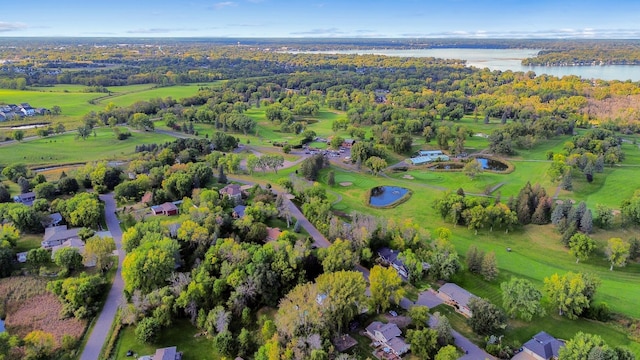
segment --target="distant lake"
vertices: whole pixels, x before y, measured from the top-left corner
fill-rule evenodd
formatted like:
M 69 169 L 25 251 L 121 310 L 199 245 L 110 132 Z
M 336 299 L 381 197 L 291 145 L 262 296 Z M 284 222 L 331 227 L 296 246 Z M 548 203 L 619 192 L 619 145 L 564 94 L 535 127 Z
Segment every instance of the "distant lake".
M 447 59 L 460 59 L 468 61 L 466 65 L 493 70 L 521 72 L 534 71 L 537 75 L 546 74 L 560 77 L 568 75 L 573 75 L 588 79 L 619 80 L 624 81 L 628 80 L 640 81 L 640 66 L 626 65 L 591 66 L 565 66 L 561 67 L 537 66 L 524 66 L 520 64 L 522 59 L 536 56 L 539 50 L 535 49 L 482 49 L 449 48 L 445 49 L 415 49 L 411 50 L 389 49 L 319 51 L 310 51 L 304 53 L 351 54 L 369 54 L 402 57 L 431 57 Z

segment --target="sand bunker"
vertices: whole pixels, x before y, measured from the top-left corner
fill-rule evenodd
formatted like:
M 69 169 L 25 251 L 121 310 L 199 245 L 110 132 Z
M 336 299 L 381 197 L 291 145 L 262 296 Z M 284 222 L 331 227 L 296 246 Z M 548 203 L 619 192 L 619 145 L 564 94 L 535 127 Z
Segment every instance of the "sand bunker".
M 409 174 L 403 176 L 404 179 L 409 179 L 411 180 L 415 178 L 411 175 L 407 175 Z
M 352 182 L 340 182 L 339 184 L 344 187 L 349 186 L 353 185 L 352 184 Z

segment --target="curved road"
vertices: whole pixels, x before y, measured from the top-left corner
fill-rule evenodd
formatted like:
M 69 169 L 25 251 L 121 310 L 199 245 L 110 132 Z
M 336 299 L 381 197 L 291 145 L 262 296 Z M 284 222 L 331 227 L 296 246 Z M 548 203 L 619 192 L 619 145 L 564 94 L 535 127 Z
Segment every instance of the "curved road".
M 98 359 L 103 346 L 107 340 L 107 337 L 112 325 L 121 299 L 123 295 L 124 284 L 121 274 L 122 263 L 124 257 L 121 250 L 121 245 L 122 233 L 119 222 L 115 214 L 116 208 L 116 204 L 112 193 L 104 195 L 100 195 L 100 199 L 105 203 L 105 217 L 108 229 L 115 242 L 118 255 L 118 265 L 113 283 L 101 312 L 98 318 L 81 355 L 80 360 L 96 360 Z

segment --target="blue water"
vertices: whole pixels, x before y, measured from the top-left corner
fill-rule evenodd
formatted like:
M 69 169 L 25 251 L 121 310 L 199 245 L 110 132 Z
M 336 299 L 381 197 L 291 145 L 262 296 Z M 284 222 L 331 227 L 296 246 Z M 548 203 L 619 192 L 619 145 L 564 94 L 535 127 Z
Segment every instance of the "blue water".
M 5 331 L 4 320 L 1 320 L 0 318 L 0 333 L 4 332 Z
M 310 53 L 355 54 L 371 54 L 404 57 L 431 57 L 447 59 L 459 59 L 466 60 L 466 65 L 481 68 L 487 68 L 491 70 L 522 72 L 534 71 L 537 75 L 546 74 L 559 77 L 573 75 L 587 79 L 619 80 L 624 81 L 628 80 L 640 81 L 640 66 L 628 65 L 586 66 L 524 66 L 520 63 L 522 59 L 536 56 L 539 50 L 535 49 L 478 49 L 450 48 L 446 49 L 416 49 L 410 50 L 388 49 L 356 50 L 309 52 Z
M 508 166 L 502 162 L 490 159 L 484 158 L 478 157 L 480 158 L 476 158 L 476 159 L 480 164 L 483 170 L 502 171 L 508 170 Z
M 382 186 L 371 189 L 370 205 L 375 206 L 382 207 L 390 205 L 397 201 L 407 194 L 409 190 L 405 188 L 392 186 Z

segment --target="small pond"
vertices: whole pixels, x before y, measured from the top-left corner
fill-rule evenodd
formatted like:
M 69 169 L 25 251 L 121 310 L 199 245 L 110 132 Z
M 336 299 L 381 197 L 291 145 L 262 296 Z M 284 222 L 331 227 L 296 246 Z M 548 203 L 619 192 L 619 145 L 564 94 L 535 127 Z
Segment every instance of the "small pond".
M 15 130 L 21 130 L 32 129 L 36 128 L 43 127 L 50 125 L 50 123 L 38 123 L 34 124 L 27 125 L 13 126 L 8 129 Z
M 389 206 L 393 204 L 404 197 L 409 191 L 408 189 L 400 187 L 392 186 L 379 186 L 371 189 L 371 194 L 369 202 L 371 206 L 378 207 L 384 207 Z
M 508 165 L 500 161 L 495 160 L 486 158 L 479 157 L 475 159 L 480 163 L 480 164 L 483 170 L 500 171 L 505 171 L 508 169 Z
M 448 162 L 446 163 L 438 163 L 433 166 L 430 167 L 430 169 L 439 170 L 460 170 L 464 168 L 464 164 L 460 163 L 454 163 Z

